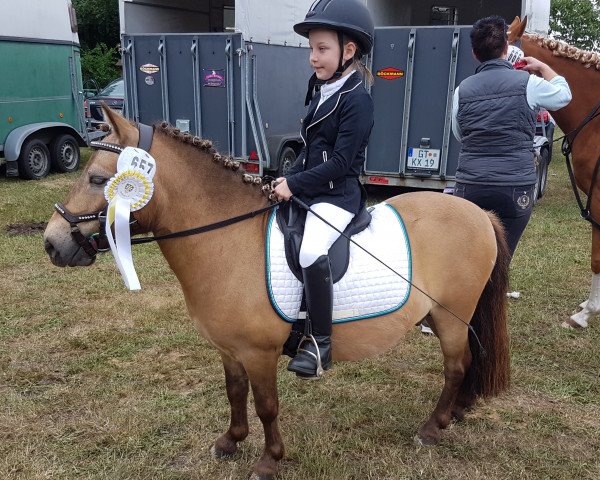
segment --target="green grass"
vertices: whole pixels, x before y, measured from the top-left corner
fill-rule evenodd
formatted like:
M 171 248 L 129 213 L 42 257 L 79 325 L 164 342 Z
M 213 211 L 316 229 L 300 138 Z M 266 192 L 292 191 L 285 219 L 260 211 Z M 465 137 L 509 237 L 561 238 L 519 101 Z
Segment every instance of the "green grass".
M 0 479 L 246 479 L 262 450 L 262 427 L 251 411 L 251 434 L 232 461 L 217 461 L 207 452 L 215 438 L 227 428 L 229 412 L 219 356 L 195 331 L 187 316 L 179 286 L 155 245 L 135 246 L 134 255 L 143 290 L 135 293 L 126 291 L 111 255 L 104 255 L 91 268 L 61 269 L 52 266 L 43 249 L 41 233 L 17 236 L 7 233 L 7 225 L 43 222 L 51 216 L 53 203 L 64 199 L 77 174 L 62 174 L 33 183 L 0 177 L 0 268 L 2 283 L 0 306 Z M 403 344 L 378 359 L 336 365 L 322 382 L 301 383 L 285 371 L 286 359 L 280 361 L 281 429 L 288 449 L 280 471 L 282 479 L 596 479 L 600 477 L 600 408 L 598 402 L 600 392 L 599 321 L 592 321 L 588 330 L 573 332 L 559 326 L 588 295 L 590 286 L 589 258 L 591 227 L 580 219 L 562 159 L 555 148 L 547 193 L 538 205 L 511 264 L 511 289 L 521 291 L 521 298 L 510 301 L 513 388 L 507 395 L 479 405 L 463 423 L 450 426 L 437 448 L 415 448 L 411 440 L 435 404 L 443 382 L 440 350 L 435 339 L 411 331 Z

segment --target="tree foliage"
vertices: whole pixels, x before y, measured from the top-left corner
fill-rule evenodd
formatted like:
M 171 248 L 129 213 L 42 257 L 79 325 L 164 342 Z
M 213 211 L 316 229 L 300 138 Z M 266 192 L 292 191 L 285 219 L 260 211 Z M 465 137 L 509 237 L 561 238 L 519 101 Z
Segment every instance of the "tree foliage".
M 111 47 L 116 46 L 119 42 L 119 11 L 118 0 L 72 0 L 77 16 L 80 41 L 83 48 L 88 49 L 94 48 L 98 44 L 103 43 Z
M 119 21 L 118 0 L 72 0 L 77 15 L 79 39 L 81 46 L 81 53 L 82 73 L 84 80 L 93 79 L 102 87 L 114 79 L 122 75 L 121 70 L 117 65 L 119 58 Z
M 551 0 L 551 7 L 550 23 L 551 35 L 555 38 L 562 40 L 571 45 L 587 50 L 600 51 L 600 6 L 597 0 Z
M 94 79 L 100 87 L 104 87 L 113 80 L 121 75 L 121 69 L 117 67 L 118 51 L 116 47 L 109 47 L 103 43 L 99 43 L 94 48 L 90 49 L 82 50 L 81 59 L 82 75 L 84 79 Z

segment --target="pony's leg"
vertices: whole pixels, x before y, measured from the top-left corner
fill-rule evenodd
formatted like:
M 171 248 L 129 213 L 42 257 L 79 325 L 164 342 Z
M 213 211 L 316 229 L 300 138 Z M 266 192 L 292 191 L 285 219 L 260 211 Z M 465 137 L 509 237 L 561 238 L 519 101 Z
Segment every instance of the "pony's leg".
M 471 407 L 475 401 L 476 397 L 470 389 L 464 389 L 464 381 L 458 392 L 451 411 L 451 417 L 457 421 L 462 421 L 465 415 L 465 411 Z M 464 353 L 463 362 L 465 372 L 468 372 L 472 361 L 472 356 L 470 348 L 466 348 Z M 428 321 L 429 326 L 432 330 L 434 335 L 438 336 L 437 326 L 429 314 L 425 317 Z
M 460 399 L 459 411 L 453 413 L 453 408 L 470 362 L 471 357 L 469 349 L 467 327 L 459 323 L 457 319 L 445 311 L 438 308 L 435 314 L 432 310 L 433 329 L 439 339 L 444 359 L 444 385 L 440 397 L 434 410 L 415 438 L 415 442 L 420 445 L 434 445 L 440 442 L 441 436 L 441 430 L 447 427 L 451 421 L 453 415 L 463 414 L 464 408 L 472 404 L 472 399 L 464 398 Z
M 453 406 L 451 412 L 452 418 L 457 421 L 461 421 L 464 419 L 465 413 L 474 403 L 477 397 L 472 390 L 472 389 L 466 386 L 466 378 L 462 383 Z M 463 357 L 463 365 L 467 376 L 472 362 L 472 354 L 468 344 Z
M 247 437 L 249 431 L 247 413 L 247 403 L 249 388 L 248 378 L 243 365 L 225 354 L 221 354 L 225 372 L 226 390 L 231 409 L 230 425 L 228 430 L 216 440 L 211 450 L 214 456 L 218 458 L 225 458 L 231 456 L 237 452 L 237 443 L 243 440 Z
M 567 321 L 563 322 L 562 326 L 566 328 L 584 328 L 588 326 L 588 320 L 600 313 L 600 273 L 593 273 L 592 276 L 591 289 L 589 299 L 580 304 L 581 310 L 570 317 Z
M 570 318 L 561 324 L 566 328 L 584 328 L 588 326 L 588 320 L 596 315 L 600 312 L 600 230 L 593 227 L 592 234 L 592 260 L 591 265 L 593 274 L 592 275 L 591 289 L 589 299 L 584 302 L 580 305 L 581 310 L 570 317 Z
M 278 425 L 278 412 L 279 408 L 277 386 L 277 363 L 280 352 L 262 352 L 251 356 L 248 362 L 244 362 L 250 381 L 255 402 L 256 411 L 263 425 L 265 438 L 265 447 L 261 457 L 254 467 L 251 479 L 256 480 L 273 480 L 278 473 L 278 462 L 284 457 L 284 448 Z

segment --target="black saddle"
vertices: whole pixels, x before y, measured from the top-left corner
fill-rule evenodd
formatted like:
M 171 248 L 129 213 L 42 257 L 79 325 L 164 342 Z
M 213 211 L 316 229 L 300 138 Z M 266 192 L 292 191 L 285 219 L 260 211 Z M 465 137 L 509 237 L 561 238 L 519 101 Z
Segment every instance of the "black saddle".
M 299 261 L 299 254 L 303 236 L 306 217 L 307 212 L 295 203 L 290 201 L 277 208 L 276 219 L 284 237 L 285 253 L 287 262 L 294 275 L 299 281 L 303 282 L 302 270 Z M 338 282 L 346 272 L 349 264 L 349 240 L 341 235 L 330 248 L 329 253 L 333 283 Z M 369 224 L 371 220 L 370 207 L 368 210 L 364 204 L 359 212 L 345 229 L 344 234 L 349 237 L 363 231 Z

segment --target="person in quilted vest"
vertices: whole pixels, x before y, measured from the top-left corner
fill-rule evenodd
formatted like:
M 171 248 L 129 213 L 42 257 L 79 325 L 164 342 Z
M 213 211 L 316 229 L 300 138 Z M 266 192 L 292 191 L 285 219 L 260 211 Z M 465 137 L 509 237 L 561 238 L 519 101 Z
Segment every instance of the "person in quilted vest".
M 472 201 L 482 208 L 494 211 L 500 217 L 507 233 L 507 239 L 512 256 L 531 215 L 534 201 L 533 197 L 537 178 L 534 160 L 534 138 L 537 112 L 540 107 L 555 111 L 567 105 L 571 99 L 571 93 L 566 80 L 546 64 L 532 57 L 524 57 L 522 52 L 514 48 L 509 49 L 505 19 L 497 15 L 478 20 L 474 25 L 470 35 L 474 57 L 482 63 L 477 67 L 475 74 L 462 81 L 455 91 L 453 101 L 453 134 L 461 142 L 454 194 Z

